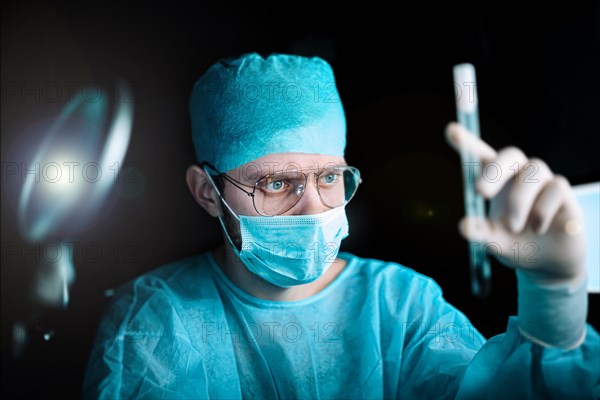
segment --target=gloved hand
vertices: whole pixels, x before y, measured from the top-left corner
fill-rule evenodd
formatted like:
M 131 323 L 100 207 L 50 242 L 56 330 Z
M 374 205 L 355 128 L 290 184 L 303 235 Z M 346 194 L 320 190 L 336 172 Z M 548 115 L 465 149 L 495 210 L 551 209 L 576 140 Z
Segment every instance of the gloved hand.
M 587 314 L 587 297 L 585 259 L 585 242 L 583 226 L 583 213 L 568 182 L 564 177 L 554 174 L 542 160 L 535 158 L 528 159 L 518 148 L 509 147 L 497 152 L 482 140 L 470 134 L 460 124 L 450 123 L 446 129 L 446 137 L 451 146 L 460 152 L 462 148 L 481 159 L 482 172 L 476 185 L 478 192 L 485 198 L 491 200 L 489 216 L 483 220 L 464 218 L 460 221 L 459 230 L 467 240 L 482 243 L 502 264 L 517 269 L 519 296 L 519 324 L 521 332 L 527 338 L 544 346 L 559 347 L 567 349 L 577 347 L 585 339 L 585 322 Z

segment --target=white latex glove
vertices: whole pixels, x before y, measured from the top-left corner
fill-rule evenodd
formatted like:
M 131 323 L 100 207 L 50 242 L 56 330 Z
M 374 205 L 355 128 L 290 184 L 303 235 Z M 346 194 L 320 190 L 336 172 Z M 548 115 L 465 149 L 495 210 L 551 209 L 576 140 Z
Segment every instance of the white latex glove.
M 535 158 L 528 159 L 522 151 L 514 147 L 509 147 L 497 152 L 482 140 L 469 133 L 460 124 L 450 123 L 446 130 L 446 139 L 460 154 L 461 148 L 481 159 L 482 172 L 476 185 L 478 192 L 485 198 L 491 200 L 489 216 L 483 220 L 462 219 L 459 225 L 460 232 L 469 241 L 487 244 L 488 252 L 496 257 L 502 264 L 516 269 L 519 285 L 519 325 L 523 336 L 542 345 L 571 348 L 579 345 L 584 340 L 587 302 L 583 214 L 569 183 L 564 177 L 554 174 L 542 160 Z

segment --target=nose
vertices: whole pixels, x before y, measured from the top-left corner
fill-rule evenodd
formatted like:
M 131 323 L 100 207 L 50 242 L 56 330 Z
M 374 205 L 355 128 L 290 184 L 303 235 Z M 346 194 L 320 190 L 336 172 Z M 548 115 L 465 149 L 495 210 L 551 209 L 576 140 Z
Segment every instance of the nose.
M 309 175 L 308 181 L 303 195 L 297 204 L 290 210 L 290 214 L 295 215 L 303 215 L 318 214 L 326 211 L 331 209 L 321 202 L 320 196 L 318 192 L 315 180 L 313 176 Z

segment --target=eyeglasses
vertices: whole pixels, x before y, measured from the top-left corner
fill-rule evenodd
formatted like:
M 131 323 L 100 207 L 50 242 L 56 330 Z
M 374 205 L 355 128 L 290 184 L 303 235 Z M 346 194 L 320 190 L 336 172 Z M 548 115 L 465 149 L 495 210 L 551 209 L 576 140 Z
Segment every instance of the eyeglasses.
M 303 170 L 295 169 L 286 170 L 266 175 L 256 181 L 254 185 L 247 185 L 218 170 L 206 161 L 198 165 L 203 168 L 207 166 L 229 182 L 252 198 L 254 208 L 259 215 L 266 216 L 274 216 L 283 214 L 295 206 L 303 196 L 308 183 L 309 175 L 313 174 L 315 178 L 316 188 L 322 203 L 329 208 L 341 207 L 348 203 L 353 197 L 362 181 L 359 170 L 351 166 L 334 166 L 326 168 L 319 172 L 304 173 Z M 244 189 L 244 187 L 252 189 L 252 191 Z

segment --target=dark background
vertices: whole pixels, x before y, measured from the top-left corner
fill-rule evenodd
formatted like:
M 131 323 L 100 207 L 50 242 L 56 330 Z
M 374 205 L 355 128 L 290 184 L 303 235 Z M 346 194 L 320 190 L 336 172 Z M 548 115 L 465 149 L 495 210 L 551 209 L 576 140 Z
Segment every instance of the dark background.
M 255 2 L 246 5 L 169 2 L 139 5 L 102 2 L 49 1 L 41 2 L 12 1 L 2 4 L 2 159 L 15 161 L 11 146 L 35 121 L 54 117 L 68 100 L 65 95 L 55 102 L 8 91 L 9 84 L 41 91 L 51 83 L 73 82 L 109 86 L 119 77 L 128 80 L 135 93 L 135 119 L 127 161 L 138 166 L 137 183 L 119 183 L 113 192 L 104 212 L 89 228 L 73 236 L 85 249 L 100 247 L 101 254 L 76 251 L 74 256 L 77 275 L 68 310 L 35 307 L 27 295 L 37 264 L 30 252 L 6 252 L 7 244 L 29 247 L 17 231 L 15 201 L 10 180 L 2 181 L 2 394 L 14 397 L 79 396 L 85 364 L 101 313 L 108 300 L 104 292 L 160 265 L 213 247 L 220 239 L 219 226 L 194 203 L 184 183 L 185 168 L 194 161 L 186 103 L 194 81 L 219 58 L 255 51 L 265 55 L 274 52 L 321 56 L 332 64 L 348 120 L 347 162 L 361 169 L 364 183 L 348 209 L 351 235 L 344 241 L 343 249 L 361 256 L 398 262 L 436 279 L 450 302 L 463 311 L 486 337 L 503 332 L 508 316 L 516 313 L 515 273 L 493 262 L 493 295 L 484 301 L 473 297 L 469 290 L 467 244 L 458 236 L 457 223 L 463 212 L 460 160 L 444 141 L 442 128 L 455 117 L 451 67 L 458 62 L 473 62 L 477 68 L 482 137 L 496 149 L 515 144 L 530 156 L 540 157 L 575 184 L 599 180 L 599 73 L 600 27 L 597 8 L 558 11 L 555 18 L 494 14 L 490 17 L 455 16 L 431 17 L 431 10 L 391 10 L 371 2 L 354 9 L 324 10 L 320 3 L 300 2 L 288 10 L 279 3 Z M 28 347 L 18 359 L 13 358 L 10 342 L 14 321 L 23 321 L 29 329 Z M 590 295 L 589 322 L 599 329 L 599 295 Z M 43 333 L 51 333 L 50 341 L 43 340 Z

